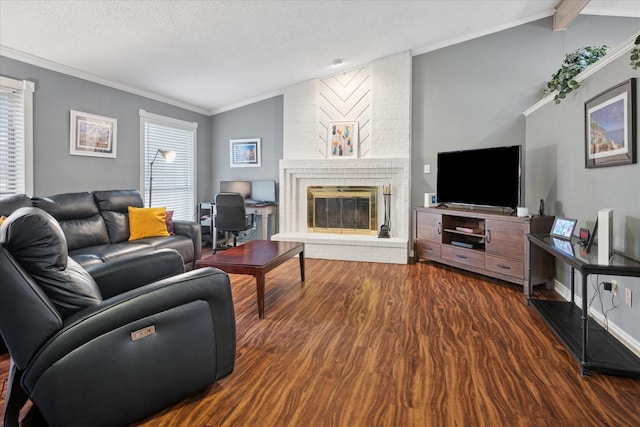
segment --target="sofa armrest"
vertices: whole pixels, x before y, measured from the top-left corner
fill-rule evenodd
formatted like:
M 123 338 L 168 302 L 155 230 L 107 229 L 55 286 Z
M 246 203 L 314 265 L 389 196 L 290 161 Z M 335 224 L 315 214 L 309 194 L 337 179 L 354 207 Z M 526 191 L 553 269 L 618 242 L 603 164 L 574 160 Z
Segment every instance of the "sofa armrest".
M 201 228 L 199 224 L 195 222 L 191 221 L 181 220 L 173 220 L 174 228 L 174 234 L 181 235 L 189 237 L 193 241 L 194 247 L 194 263 L 201 258 L 202 253 Z
M 141 254 L 134 257 L 127 257 L 87 267 L 87 271 L 97 283 L 104 300 L 161 279 L 183 273 L 184 269 L 183 259 L 175 249 L 160 249 L 149 253 Z
M 42 349 L 25 372 L 23 383 L 28 386 L 36 383 L 44 371 L 73 351 L 90 351 L 93 345 L 109 352 L 109 358 L 126 357 L 127 347 L 130 337 L 121 331 L 142 320 L 153 324 L 154 318 L 172 309 L 195 302 L 206 303 L 209 308 L 209 315 L 212 325 L 201 325 L 203 329 L 212 326 L 213 334 L 210 341 L 215 342 L 216 359 L 215 377 L 220 378 L 232 372 L 235 360 L 236 342 L 235 317 L 230 283 L 228 275 L 220 270 L 212 268 L 202 268 L 167 278 L 151 284 L 137 288 L 104 301 L 99 305 L 82 310 L 66 319 L 65 325 Z M 178 319 L 175 329 L 180 327 Z M 162 334 L 156 339 L 162 339 Z

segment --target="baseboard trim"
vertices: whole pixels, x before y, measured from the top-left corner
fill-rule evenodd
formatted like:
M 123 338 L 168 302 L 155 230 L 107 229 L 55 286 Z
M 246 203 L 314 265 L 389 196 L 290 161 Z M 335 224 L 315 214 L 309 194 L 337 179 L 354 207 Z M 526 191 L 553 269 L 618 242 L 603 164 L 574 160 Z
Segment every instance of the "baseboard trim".
M 629 335 L 615 323 L 610 320 L 605 322 L 605 318 L 603 314 L 590 307 L 588 309 L 588 313 L 594 321 L 607 330 L 615 337 L 626 347 L 640 358 L 640 341 L 637 340 Z M 571 293 L 570 288 L 557 280 L 554 280 L 554 290 L 566 300 L 569 301 L 571 297 Z M 576 295 L 574 299 L 576 305 L 580 307 L 582 306 L 582 299 L 580 296 Z

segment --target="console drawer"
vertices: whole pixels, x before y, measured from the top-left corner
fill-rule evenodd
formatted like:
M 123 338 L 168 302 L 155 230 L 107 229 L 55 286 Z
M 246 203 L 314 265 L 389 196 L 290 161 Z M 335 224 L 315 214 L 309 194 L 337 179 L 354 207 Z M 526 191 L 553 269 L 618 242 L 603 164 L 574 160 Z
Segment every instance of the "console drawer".
M 479 251 L 454 247 L 447 245 L 443 245 L 441 250 L 442 258 L 467 265 L 484 268 L 485 264 L 485 257 L 484 253 Z
M 441 258 L 441 245 L 430 241 L 422 240 L 417 240 L 415 250 L 416 250 L 416 254 L 419 259 L 437 258 Z
M 485 257 L 485 267 L 487 270 L 514 277 L 522 279 L 524 276 L 524 263 L 511 259 L 487 255 Z

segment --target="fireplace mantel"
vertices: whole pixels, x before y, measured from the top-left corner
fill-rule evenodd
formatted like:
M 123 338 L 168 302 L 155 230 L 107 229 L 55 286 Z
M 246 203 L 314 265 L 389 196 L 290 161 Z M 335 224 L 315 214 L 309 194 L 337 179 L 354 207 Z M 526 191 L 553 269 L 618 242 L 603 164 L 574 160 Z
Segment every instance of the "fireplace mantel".
M 410 159 L 390 158 L 364 158 L 362 159 L 294 159 L 280 161 L 279 233 L 273 236 L 273 240 L 290 241 L 303 241 L 305 245 L 305 257 L 316 258 L 395 263 L 407 264 L 409 247 L 410 203 Z M 382 186 L 391 184 L 391 238 L 379 238 L 375 236 L 360 236 L 330 235 L 307 232 L 307 187 L 317 185 L 363 185 L 380 187 L 377 206 L 378 214 L 378 224 L 382 224 L 384 219 L 384 203 L 382 199 Z

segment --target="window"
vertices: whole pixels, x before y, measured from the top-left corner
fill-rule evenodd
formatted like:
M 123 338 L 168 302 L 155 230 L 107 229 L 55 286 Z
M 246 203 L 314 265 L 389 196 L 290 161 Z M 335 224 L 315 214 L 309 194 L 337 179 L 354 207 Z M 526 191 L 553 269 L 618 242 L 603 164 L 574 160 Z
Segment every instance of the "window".
M 33 194 L 33 102 L 34 83 L 29 81 L 21 81 L 0 76 L 0 199 L 16 194 Z
M 193 220 L 195 216 L 196 193 L 195 182 L 195 155 L 197 124 L 157 115 L 140 110 L 140 119 L 142 158 L 144 163 L 141 186 L 144 190 L 145 196 L 145 205 L 149 207 L 149 195 L 151 191 L 152 198 L 151 205 L 158 207 L 164 207 L 174 211 L 174 219 Z M 176 157 L 174 161 L 168 164 L 157 150 L 168 150 L 176 152 Z M 151 161 L 153 161 L 153 183 L 150 189 Z

